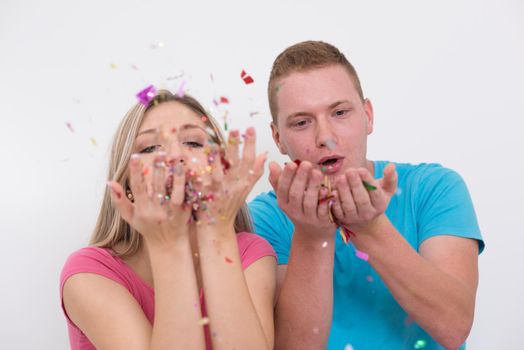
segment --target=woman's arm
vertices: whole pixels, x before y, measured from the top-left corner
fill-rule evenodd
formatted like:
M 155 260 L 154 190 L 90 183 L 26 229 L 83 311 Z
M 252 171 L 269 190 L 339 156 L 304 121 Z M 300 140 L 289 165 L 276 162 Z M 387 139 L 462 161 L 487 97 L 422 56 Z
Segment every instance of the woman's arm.
M 273 313 L 276 276 L 276 259 L 271 256 L 264 257 L 256 261 L 243 272 L 235 233 L 232 228 L 228 231 L 223 228 L 209 226 L 199 231 L 199 244 L 201 267 L 204 289 L 205 301 L 212 334 L 212 341 L 214 350 L 227 349 L 273 349 L 274 333 Z M 223 232 L 212 232 L 218 230 Z
M 188 240 L 172 247 L 156 247 L 149 250 L 155 287 L 155 318 L 152 326 L 138 303 L 125 287 L 101 275 L 82 273 L 74 275 L 65 282 L 63 293 L 64 307 L 69 317 L 75 324 L 89 339 L 97 349 L 120 349 L 124 350 L 165 349 L 181 348 L 186 349 L 204 349 L 204 340 L 202 328 L 198 323 L 200 317 L 200 308 L 190 248 Z

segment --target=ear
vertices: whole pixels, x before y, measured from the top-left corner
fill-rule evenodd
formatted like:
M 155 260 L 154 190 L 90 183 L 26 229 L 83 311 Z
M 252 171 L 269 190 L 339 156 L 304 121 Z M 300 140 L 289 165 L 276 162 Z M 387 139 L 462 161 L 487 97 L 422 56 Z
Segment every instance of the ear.
M 280 134 L 277 125 L 273 122 L 272 121 L 270 125 L 271 127 L 273 139 L 281 154 L 286 155 L 287 155 L 287 152 L 285 148 L 282 144 L 280 138 Z
M 367 119 L 367 133 L 368 135 L 372 133 L 373 132 L 374 120 L 373 108 L 372 104 L 370 100 L 366 98 L 364 101 L 364 109 Z

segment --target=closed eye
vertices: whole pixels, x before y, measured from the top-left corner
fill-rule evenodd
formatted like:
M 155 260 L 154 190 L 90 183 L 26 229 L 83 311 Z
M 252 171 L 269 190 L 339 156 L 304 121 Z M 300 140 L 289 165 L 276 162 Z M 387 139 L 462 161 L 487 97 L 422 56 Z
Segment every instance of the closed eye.
M 161 145 L 154 145 L 147 147 L 140 151 L 139 153 L 152 153 L 156 151 L 160 146 Z
M 203 146 L 203 144 L 199 142 L 193 141 L 185 141 L 184 144 L 185 145 L 189 146 L 191 148 L 202 148 Z

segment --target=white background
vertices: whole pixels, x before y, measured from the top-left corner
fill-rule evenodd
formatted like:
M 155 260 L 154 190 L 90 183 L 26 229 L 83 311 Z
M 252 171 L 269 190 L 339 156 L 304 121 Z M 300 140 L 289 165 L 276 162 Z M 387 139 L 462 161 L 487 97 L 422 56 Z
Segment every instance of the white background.
M 150 83 L 176 90 L 183 79 L 189 91 L 211 109 L 213 97 L 228 96 L 230 126 L 241 129 L 254 124 L 259 136 L 259 150 L 270 150 L 270 158 L 282 161 L 270 137 L 266 85 L 273 58 L 287 46 L 306 39 L 325 40 L 338 46 L 358 69 L 365 93 L 375 104 L 375 131 L 369 140 L 369 158 L 413 162 L 439 162 L 460 172 L 470 188 L 487 248 L 480 258 L 480 277 L 475 322 L 468 343 L 470 349 L 523 349 L 524 273 L 521 261 L 523 192 L 522 137 L 524 102 L 524 2 L 516 0 L 466 1 L 289 1 L 285 0 L 200 2 L 194 1 L 28 1 L 0 0 L 0 256 L 1 262 L 0 347 L 4 349 L 67 349 L 66 324 L 59 307 L 58 278 L 67 254 L 85 245 L 94 225 L 104 185 L 109 143 L 119 121 L 135 101 L 134 94 Z M 256 82 L 246 86 L 239 77 L 244 68 Z M 270 188 L 265 175 L 253 193 Z M 220 110 L 214 112 L 222 124 Z M 65 125 L 71 123 L 74 134 Z

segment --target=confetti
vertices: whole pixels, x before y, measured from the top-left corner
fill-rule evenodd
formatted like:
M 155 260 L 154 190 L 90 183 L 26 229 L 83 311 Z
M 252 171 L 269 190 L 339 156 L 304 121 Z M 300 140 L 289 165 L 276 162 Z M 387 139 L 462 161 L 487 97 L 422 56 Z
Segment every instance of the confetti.
M 400 196 L 402 193 L 402 189 L 401 188 L 397 188 L 397 192 L 396 190 L 395 195 Z
M 209 119 L 204 115 L 202 116 L 201 117 L 202 122 L 207 123 L 205 122 Z
M 366 181 L 364 181 L 362 182 L 364 186 L 368 191 L 372 191 L 377 189 L 377 187 L 372 185 L 368 182 Z
M 327 241 L 323 242 L 322 247 L 322 248 L 326 248 L 328 244 L 328 243 Z
M 207 317 L 203 317 L 203 318 L 199 320 L 198 324 L 202 326 L 209 324 L 209 318 Z
M 301 162 L 301 160 L 299 159 L 295 159 L 294 162 L 297 166 L 300 166 Z
M 342 225 L 339 231 L 342 239 L 345 244 L 348 244 L 350 240 L 351 236 L 351 235 L 355 235 L 353 232 L 346 227 Z
M 344 348 L 344 350 L 354 350 L 354 349 L 351 344 L 346 344 Z
M 373 278 L 371 275 L 367 275 L 369 276 L 366 276 L 366 280 L 369 282 L 373 282 L 374 279 Z
M 365 261 L 368 261 L 369 257 L 369 255 L 368 254 L 363 252 L 356 249 L 355 250 L 355 255 L 356 257 L 361 259 Z
M 225 257 L 226 264 L 227 263 L 231 263 L 234 261 L 230 259 L 231 258 Z
M 327 148 L 330 150 L 332 150 L 336 148 L 337 144 L 335 140 L 329 139 L 325 142 Z
M 75 132 L 71 124 L 72 123 L 66 122 L 66 125 L 71 132 L 73 133 Z
M 92 137 L 89 138 L 91 142 L 94 146 L 97 146 L 97 141 Z
M 320 205 L 329 201 L 333 199 L 334 197 L 333 195 L 329 195 L 324 198 L 318 200 L 318 205 Z
M 324 166 L 322 166 L 320 170 L 321 170 L 322 173 L 325 173 L 327 170 L 328 169 Z
M 110 64 L 110 68 L 114 70 L 118 69 L 118 66 L 116 64 L 112 63 Z
M 184 76 L 184 72 L 183 72 L 179 74 L 171 77 L 168 77 L 165 79 L 169 80 L 173 80 L 178 79 Z
M 184 97 L 185 93 L 185 86 L 186 82 L 184 79 L 180 85 L 176 94 L 177 96 L 181 98 Z
M 156 43 L 152 43 L 150 46 L 150 48 L 154 49 L 159 48 L 163 48 L 165 46 L 163 42 L 158 42 Z
M 221 96 L 220 99 L 220 103 L 227 104 L 229 104 L 229 102 L 228 98 L 227 98 L 223 96 Z
M 249 75 L 243 70 L 242 69 L 241 76 L 241 77 L 246 85 L 250 84 L 254 82 L 253 78 Z
M 420 339 L 416 341 L 414 345 L 414 349 L 423 349 L 425 346 L 426 348 L 427 342 L 425 341 L 426 340 Z
M 134 64 L 132 64 L 131 67 L 133 70 L 139 70 L 137 66 Z
M 249 113 L 250 117 L 252 117 L 259 114 L 259 112 L 251 112 Z
M 318 334 L 319 332 L 319 328 L 318 327 L 314 327 L 313 329 L 313 333 Z
M 150 103 L 154 96 L 156 91 L 156 89 L 154 85 L 150 85 L 144 89 L 136 94 L 137 99 L 138 97 L 139 102 L 146 106 Z

